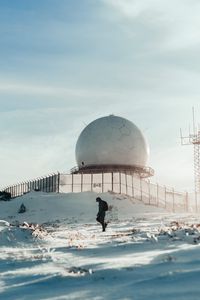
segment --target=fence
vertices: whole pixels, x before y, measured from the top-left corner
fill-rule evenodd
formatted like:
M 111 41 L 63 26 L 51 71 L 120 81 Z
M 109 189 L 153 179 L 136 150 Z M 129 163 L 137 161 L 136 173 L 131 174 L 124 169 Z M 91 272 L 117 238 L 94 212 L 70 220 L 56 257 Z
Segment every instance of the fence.
M 161 207 L 173 212 L 186 212 L 191 211 L 196 212 L 199 210 L 198 199 L 193 195 L 189 195 L 187 192 L 183 193 L 178 192 L 171 188 L 154 184 L 147 180 L 128 174 L 118 172 L 114 173 L 86 174 L 60 174 L 60 173 L 48 175 L 48 176 L 25 182 L 5 188 L 3 190 L 10 193 L 12 198 L 20 196 L 31 191 L 37 191 L 63 193 L 92 191 L 97 193 L 110 192 L 126 195 L 142 201 L 146 204 Z
M 5 191 L 11 194 L 12 199 L 13 198 L 21 196 L 32 191 L 54 192 L 59 192 L 59 179 L 60 175 L 58 172 L 57 174 L 53 174 L 39 178 L 32 180 L 20 183 L 15 185 L 9 186 L 3 189 Z

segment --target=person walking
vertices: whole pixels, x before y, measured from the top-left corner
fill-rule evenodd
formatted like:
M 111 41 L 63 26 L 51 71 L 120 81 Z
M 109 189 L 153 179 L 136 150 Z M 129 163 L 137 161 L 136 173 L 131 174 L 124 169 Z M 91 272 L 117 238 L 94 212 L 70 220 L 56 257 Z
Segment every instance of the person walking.
M 103 200 L 99 197 L 97 197 L 96 199 L 96 203 L 97 201 L 99 205 L 99 209 L 98 211 L 96 220 L 102 225 L 102 230 L 104 233 L 107 226 L 107 223 L 105 223 L 105 216 L 107 209 L 108 211 L 108 206 L 107 202 Z

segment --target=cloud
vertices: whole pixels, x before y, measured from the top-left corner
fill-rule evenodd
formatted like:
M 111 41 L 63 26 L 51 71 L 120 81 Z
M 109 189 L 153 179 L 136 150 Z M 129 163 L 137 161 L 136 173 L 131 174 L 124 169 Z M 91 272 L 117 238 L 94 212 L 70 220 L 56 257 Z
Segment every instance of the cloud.
M 134 28 L 135 22 L 139 22 L 147 27 L 150 26 L 152 31 L 162 32 L 163 36 L 159 35 L 160 39 L 160 46 L 161 50 L 170 51 L 178 50 L 195 46 L 200 44 L 200 33 L 199 31 L 200 21 L 199 17 L 200 5 L 199 1 L 195 0 L 191 1 L 176 0 L 172 1 L 162 0 L 163 1 L 155 0 L 104 0 L 105 3 L 117 11 L 122 18 L 123 22 L 127 21 L 130 27 L 132 21 L 132 29 Z
M 0 76 L 0 155 L 4 160 L 0 178 L 14 182 L 16 178 L 36 176 L 57 169 L 68 169 L 74 165 L 74 147 L 79 134 L 86 124 L 99 117 L 111 114 L 120 115 L 131 120 L 143 130 L 150 143 L 152 162 L 152 167 L 159 170 L 160 178 L 165 178 L 170 186 L 176 178 L 172 176 L 169 169 L 174 165 L 176 170 L 180 169 L 179 140 L 179 127 L 187 126 L 190 119 L 191 106 L 199 105 L 200 80 L 199 75 L 200 68 L 199 59 L 199 12 L 200 4 L 196 1 L 177 0 L 171 1 L 161 0 L 124 0 L 80 1 L 61 1 L 55 6 L 55 0 L 33 1 L 29 2 L 22 0 L 20 6 L 6 2 L 0 13 L 1 36 L 0 61 L 1 65 Z M 174 145 L 176 150 L 168 151 Z
M 144 13 L 147 10 L 157 3 L 158 5 L 159 1 L 154 0 L 144 1 L 140 0 L 136 1 L 130 0 L 104 0 L 105 3 L 110 5 L 121 13 L 125 17 L 130 18 L 132 19 L 137 17 Z
M 92 95 L 92 91 L 90 90 L 83 89 L 77 88 L 68 88 L 52 86 L 48 85 L 46 86 L 44 85 L 24 83 L 16 82 L 2 82 L 1 80 L 0 87 L 0 93 L 13 94 L 37 95 L 44 96 L 54 96 L 52 97 L 59 96 L 81 96 L 83 97 L 88 96 L 88 97 Z

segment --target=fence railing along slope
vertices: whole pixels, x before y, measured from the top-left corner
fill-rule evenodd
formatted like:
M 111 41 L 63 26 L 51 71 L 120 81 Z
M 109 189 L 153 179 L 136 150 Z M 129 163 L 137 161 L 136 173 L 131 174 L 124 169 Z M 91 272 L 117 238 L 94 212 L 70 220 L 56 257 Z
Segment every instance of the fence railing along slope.
M 28 181 L 22 182 L 18 184 L 6 187 L 3 190 L 10 193 L 12 198 L 18 197 L 26 193 L 33 191 L 41 191 L 49 193 L 71 193 L 91 191 L 98 193 L 111 192 L 119 194 L 123 194 L 134 198 L 140 200 L 146 204 L 164 208 L 169 211 L 176 212 L 187 212 L 192 209 L 193 210 L 198 209 L 197 205 L 191 196 L 189 200 L 189 196 L 187 192 L 184 193 L 178 192 L 171 188 L 152 183 L 148 180 L 144 179 L 128 174 L 120 172 L 113 172 L 111 173 L 89 174 L 65 174 L 57 173 L 48 175 L 43 177 Z

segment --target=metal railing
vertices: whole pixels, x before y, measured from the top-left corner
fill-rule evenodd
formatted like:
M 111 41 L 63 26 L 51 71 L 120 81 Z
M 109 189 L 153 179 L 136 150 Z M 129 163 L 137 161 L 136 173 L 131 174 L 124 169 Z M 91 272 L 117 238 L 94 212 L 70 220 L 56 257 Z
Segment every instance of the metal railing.
M 105 165 L 101 165 L 87 164 L 86 166 L 82 165 L 83 166 L 77 166 L 73 167 L 70 171 L 71 174 L 79 174 L 84 173 L 82 174 L 94 173 L 92 174 L 99 173 L 107 173 L 118 172 L 130 174 L 135 175 L 137 174 L 138 175 L 142 178 L 147 178 L 154 175 L 154 171 L 151 167 L 136 165 L 115 165 L 117 164 L 111 165 L 107 164 Z
M 6 187 L 2 189 L 1 190 L 11 194 L 11 198 L 13 198 L 21 196 L 32 191 L 54 192 L 59 192 L 59 177 L 60 179 L 59 173 L 55 173 L 49 175 L 38 178 L 32 180 L 26 181 Z
M 198 212 L 200 209 L 200 196 L 192 194 L 178 192 L 171 188 L 152 183 L 149 180 L 140 178 L 133 175 L 119 172 L 110 172 L 112 173 L 80 174 L 67 174 L 55 173 L 28 181 L 22 182 L 18 184 L 6 187 L 2 190 L 11 194 L 11 198 L 15 198 L 32 191 L 40 191 L 50 193 L 77 193 L 89 191 L 99 193 L 109 192 L 119 194 L 123 194 L 139 200 L 148 205 L 151 205 L 163 208 L 169 211 L 176 212 Z

